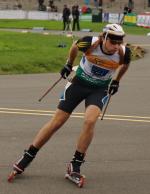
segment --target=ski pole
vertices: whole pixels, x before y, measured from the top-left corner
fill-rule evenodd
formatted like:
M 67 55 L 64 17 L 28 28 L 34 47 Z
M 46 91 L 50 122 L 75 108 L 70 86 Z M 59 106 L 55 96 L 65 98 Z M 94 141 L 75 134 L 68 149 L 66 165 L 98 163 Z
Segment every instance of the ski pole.
M 38 101 L 40 102 L 53 88 L 61 81 L 62 77 L 62 76 L 48 89 L 41 97 L 40 97 Z
M 109 93 L 108 98 L 103 111 L 102 112 L 101 120 L 103 120 L 103 118 L 107 109 L 109 102 L 110 102 L 111 94 L 110 95 Z

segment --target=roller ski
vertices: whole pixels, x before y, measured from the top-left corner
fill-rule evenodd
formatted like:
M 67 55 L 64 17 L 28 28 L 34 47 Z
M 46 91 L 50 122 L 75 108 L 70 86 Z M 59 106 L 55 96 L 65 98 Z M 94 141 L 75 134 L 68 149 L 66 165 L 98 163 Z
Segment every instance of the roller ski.
M 85 180 L 85 176 L 84 175 L 80 175 L 79 173 L 74 172 L 70 174 L 66 173 L 65 178 L 71 181 L 76 184 L 79 188 L 82 188 L 84 184 Z
M 20 173 L 21 175 L 23 171 L 16 166 L 16 164 L 13 165 L 13 170 L 8 177 L 8 182 L 11 182 L 9 183 L 13 182 L 17 175 L 18 176 Z
M 83 161 L 73 161 L 69 163 L 67 167 L 67 173 L 65 174 L 65 178 L 76 184 L 79 188 L 82 188 L 85 182 L 85 176 L 80 174 L 80 166 Z
M 24 155 L 13 165 L 13 170 L 8 177 L 7 181 L 11 183 L 12 182 L 13 182 L 16 177 L 24 172 L 25 169 L 31 162 L 35 157 L 35 153 L 34 155 L 30 153 L 32 153 L 30 150 L 30 148 L 27 152 L 25 149 Z

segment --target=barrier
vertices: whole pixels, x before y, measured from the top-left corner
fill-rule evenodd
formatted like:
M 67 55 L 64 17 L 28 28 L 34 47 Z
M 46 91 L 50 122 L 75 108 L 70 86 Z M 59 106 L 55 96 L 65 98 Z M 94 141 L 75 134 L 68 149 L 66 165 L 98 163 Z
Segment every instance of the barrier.
M 92 21 L 92 14 L 81 14 L 80 19 L 80 20 L 85 21 Z
M 44 20 L 62 20 L 62 13 L 49 12 L 35 11 L 14 10 L 13 10 L 0 10 L 0 19 L 25 19 Z M 124 19 L 124 23 L 128 25 L 134 25 L 141 26 L 146 28 L 150 28 L 150 12 L 148 12 L 141 14 L 137 15 L 134 13 L 127 14 Z M 113 13 L 102 13 L 102 20 L 103 22 L 116 23 L 120 23 L 121 19 L 122 17 L 123 19 L 123 14 Z M 80 16 L 80 20 L 91 21 L 92 21 L 92 14 L 83 14 Z
M 148 13 L 139 14 L 137 17 L 137 26 L 145 27 L 146 28 L 150 28 L 150 12 L 146 12 Z
M 120 23 L 120 18 L 121 18 L 123 14 L 113 13 L 109 13 L 108 18 L 108 22 L 111 23 Z
M 51 12 L 41 11 L 32 11 L 16 10 L 0 10 L 0 19 L 25 19 L 42 20 L 61 20 L 62 18 L 62 13 Z
M 25 19 L 26 17 L 26 12 L 22 10 L 0 10 L 0 19 Z
M 133 13 L 127 13 L 129 14 L 125 15 L 124 20 L 124 24 L 129 25 L 136 25 L 137 21 L 137 14 Z

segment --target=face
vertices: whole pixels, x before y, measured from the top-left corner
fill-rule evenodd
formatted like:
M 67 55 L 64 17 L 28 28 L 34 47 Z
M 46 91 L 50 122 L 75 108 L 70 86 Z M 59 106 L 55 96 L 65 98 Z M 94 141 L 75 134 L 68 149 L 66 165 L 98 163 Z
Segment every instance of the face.
M 121 42 L 119 43 L 108 38 L 107 38 L 106 42 L 105 40 L 103 45 L 104 47 L 104 48 L 106 51 L 107 52 L 110 54 L 114 54 L 117 50 L 118 51 L 120 44 L 123 44 Z

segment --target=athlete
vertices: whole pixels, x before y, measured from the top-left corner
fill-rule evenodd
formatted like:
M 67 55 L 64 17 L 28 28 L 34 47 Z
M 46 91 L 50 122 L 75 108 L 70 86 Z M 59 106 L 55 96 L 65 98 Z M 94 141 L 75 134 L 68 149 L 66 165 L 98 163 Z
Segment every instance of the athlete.
M 69 163 L 67 167 L 67 172 L 66 177 L 78 184 L 79 188 L 83 186 L 84 178 L 80 173 L 80 169 L 81 165 L 84 161 L 84 158 L 88 148 L 93 138 L 94 134 L 95 123 L 102 112 L 103 104 L 102 99 L 108 94 L 114 95 L 118 91 L 119 85 L 120 80 L 127 70 L 131 59 L 131 53 L 130 49 L 123 44 L 125 33 L 120 25 L 116 24 L 107 24 L 104 28 L 102 32 L 99 37 L 87 36 L 80 39 L 73 44 L 70 49 L 66 65 L 62 69 L 60 73 L 63 78 L 66 79 L 72 71 L 73 64 L 79 50 L 83 53 L 80 63 L 73 78 L 71 83 L 68 82 L 60 99 L 56 112 L 51 120 L 46 124 L 42 127 L 34 139 L 32 143 L 21 158 L 13 166 L 13 173 L 9 178 L 10 181 L 17 174 L 22 173 L 29 164 L 35 157 L 37 153 L 40 149 L 52 136 L 68 119 L 73 111 L 81 101 L 85 100 L 85 113 L 83 125 L 81 132 L 77 141 L 76 149 L 72 159 Z

